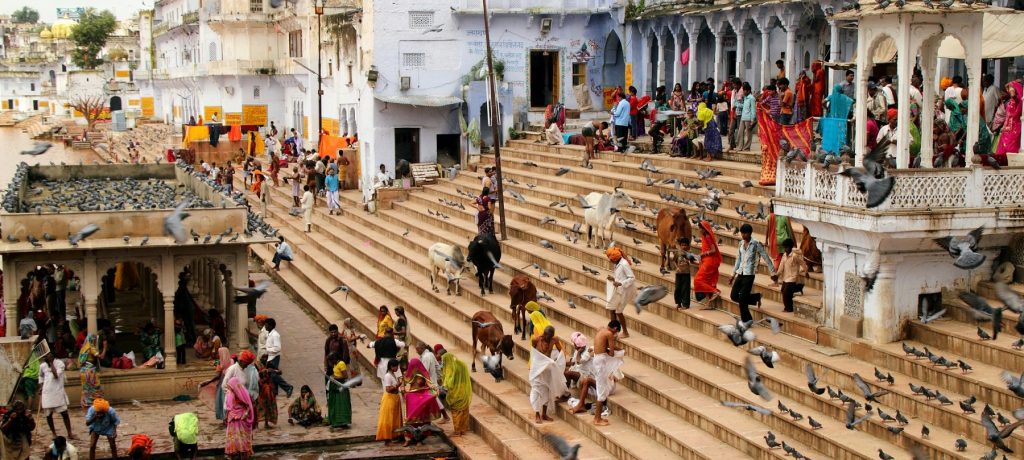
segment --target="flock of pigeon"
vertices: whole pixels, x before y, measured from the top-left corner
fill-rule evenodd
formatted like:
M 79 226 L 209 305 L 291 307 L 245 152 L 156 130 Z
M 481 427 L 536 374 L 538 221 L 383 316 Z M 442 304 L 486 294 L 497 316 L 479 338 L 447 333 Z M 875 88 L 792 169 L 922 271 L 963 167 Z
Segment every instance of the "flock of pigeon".
M 241 235 L 230 227 L 215 236 L 208 231 L 204 237 L 192 229 L 187 230 L 183 221 L 189 216 L 185 208 L 211 208 L 215 206 L 211 201 L 201 199 L 181 184 L 176 187 L 157 179 L 146 180 L 105 178 L 101 179 L 73 178 L 61 181 L 46 179 L 30 185 L 29 195 L 42 198 L 34 201 L 24 201 L 19 198 L 19 186 L 26 183 L 29 176 L 29 166 L 23 162 L 17 167 L 10 186 L 4 194 L 3 207 L 8 212 L 58 212 L 70 210 L 85 211 L 116 210 L 143 210 L 174 209 L 164 220 L 164 234 L 173 237 L 177 244 L 186 243 L 190 236 L 195 244 L 217 244 L 237 241 Z M 261 216 L 248 211 L 244 233 L 248 236 L 259 233 L 267 237 L 275 237 L 278 231 L 263 220 Z M 226 189 L 201 174 L 195 172 L 193 167 L 179 162 L 177 166 L 201 180 L 236 203 L 243 205 L 247 203 L 241 191 L 229 195 Z M 88 224 L 75 233 L 66 235 L 69 242 L 73 247 L 101 229 L 97 224 Z M 41 240 L 30 233 L 24 238 L 38 249 L 43 246 Z M 41 236 L 43 242 L 53 242 L 59 238 L 45 231 Z M 17 243 L 21 240 L 9 233 L 4 238 L 8 243 Z M 139 247 L 149 243 L 149 235 L 139 238 Z M 132 238 L 127 235 L 123 237 L 125 244 L 133 244 Z M 43 196 L 46 189 L 50 190 L 49 196 Z M 228 200 L 224 200 L 221 205 L 226 208 Z
M 932 9 L 939 8 L 952 8 L 957 0 L 923 0 L 923 4 L 927 7 Z M 875 0 L 878 9 L 884 9 L 892 5 L 898 8 L 902 8 L 906 6 L 907 0 Z M 844 3 L 841 11 L 856 10 L 860 10 L 862 7 L 859 0 L 852 0 Z M 964 5 L 970 6 L 974 4 L 985 5 L 991 5 L 993 0 L 959 0 Z

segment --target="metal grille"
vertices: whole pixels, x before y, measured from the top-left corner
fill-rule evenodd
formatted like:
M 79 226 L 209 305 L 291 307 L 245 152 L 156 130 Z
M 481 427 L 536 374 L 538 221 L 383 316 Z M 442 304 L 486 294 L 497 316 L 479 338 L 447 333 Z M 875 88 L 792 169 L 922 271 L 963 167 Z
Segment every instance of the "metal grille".
M 263 0 L 250 0 L 249 4 L 250 8 L 250 12 L 254 13 L 258 13 L 263 12 Z
M 859 319 L 863 317 L 863 292 L 864 286 L 863 281 L 855 272 L 846 272 L 844 280 L 844 314 L 850 317 Z
M 413 11 L 408 13 L 409 21 L 409 28 L 414 29 L 425 29 L 433 27 L 434 23 L 434 13 L 431 11 Z
M 420 68 L 425 67 L 426 56 L 425 53 L 402 53 L 402 67 Z

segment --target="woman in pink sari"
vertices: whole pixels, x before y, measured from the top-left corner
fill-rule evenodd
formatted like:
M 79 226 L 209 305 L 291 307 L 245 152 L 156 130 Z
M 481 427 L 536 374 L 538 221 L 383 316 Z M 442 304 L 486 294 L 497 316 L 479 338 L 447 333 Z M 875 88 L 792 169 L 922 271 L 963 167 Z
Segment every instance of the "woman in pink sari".
M 1000 135 L 998 148 L 994 156 L 1000 165 L 1007 165 L 1007 153 L 1018 153 L 1020 149 L 1022 103 L 1022 84 L 1015 80 L 1006 85 L 1006 90 L 1009 98 L 1005 104 L 1006 113 L 1006 117 L 1004 125 Z
M 406 406 L 406 423 L 411 426 L 419 426 L 428 424 L 440 417 L 440 407 L 437 400 L 438 388 L 431 382 L 429 372 L 418 358 L 411 358 L 404 376 L 404 398 Z M 410 444 L 411 438 L 407 438 L 406 445 Z
M 252 435 L 254 415 L 254 405 L 247 390 L 237 377 L 232 377 L 228 382 L 225 389 L 225 400 L 227 412 L 226 417 L 227 426 L 226 435 L 225 454 L 230 458 L 248 459 L 252 454 Z

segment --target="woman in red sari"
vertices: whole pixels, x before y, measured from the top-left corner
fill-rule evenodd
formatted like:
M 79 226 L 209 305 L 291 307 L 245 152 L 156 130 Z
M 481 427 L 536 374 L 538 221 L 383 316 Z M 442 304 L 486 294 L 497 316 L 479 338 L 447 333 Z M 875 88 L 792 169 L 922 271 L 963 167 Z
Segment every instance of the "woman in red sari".
M 719 275 L 719 267 L 722 262 L 722 256 L 719 250 L 715 234 L 708 221 L 700 221 L 699 226 L 701 233 L 701 258 L 697 272 L 693 280 L 693 288 L 697 302 L 702 302 L 707 306 L 703 309 L 711 309 L 711 303 L 721 295 L 717 286 Z
M 827 84 L 827 80 L 822 61 L 816 60 L 812 65 L 811 69 L 813 76 L 813 88 L 810 103 L 810 115 L 813 117 L 821 117 L 823 113 L 822 103 Z
M 418 358 L 412 358 L 409 362 L 403 381 L 403 390 L 406 407 L 406 424 L 413 426 L 427 425 L 440 417 L 440 407 L 437 399 L 438 389 L 431 381 L 429 372 Z M 406 446 L 410 444 L 412 438 L 407 436 Z

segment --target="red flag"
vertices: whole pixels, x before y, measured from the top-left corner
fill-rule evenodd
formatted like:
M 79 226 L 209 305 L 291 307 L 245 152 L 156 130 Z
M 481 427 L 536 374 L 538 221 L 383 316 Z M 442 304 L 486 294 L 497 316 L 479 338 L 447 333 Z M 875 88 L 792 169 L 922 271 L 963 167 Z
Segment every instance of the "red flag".
M 812 119 L 809 118 L 792 125 L 781 125 L 771 118 L 768 108 L 764 106 L 759 106 L 757 112 L 758 134 L 761 146 L 762 160 L 761 177 L 758 184 L 765 186 L 774 185 L 776 177 L 776 168 L 780 147 L 780 140 L 785 139 L 789 144 L 791 148 L 801 148 L 807 155 L 811 155 L 811 145 L 813 137 L 812 126 Z

